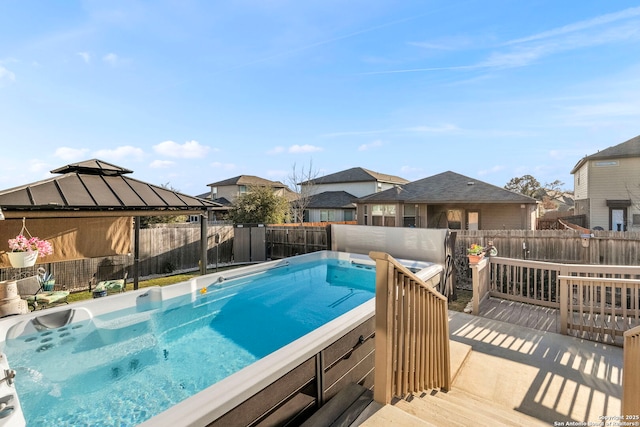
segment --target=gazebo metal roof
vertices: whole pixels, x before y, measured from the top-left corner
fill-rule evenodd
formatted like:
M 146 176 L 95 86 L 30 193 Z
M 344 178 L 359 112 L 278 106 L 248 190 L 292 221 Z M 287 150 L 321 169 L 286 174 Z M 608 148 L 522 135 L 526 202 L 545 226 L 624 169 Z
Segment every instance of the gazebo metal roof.
M 163 187 L 143 182 L 128 176 L 132 171 L 97 159 L 93 159 L 64 166 L 50 171 L 61 175 L 13 188 L 0 191 L 0 207 L 7 218 L 32 217 L 127 216 L 168 215 L 187 214 L 222 208 L 220 204 L 204 199 L 188 195 Z

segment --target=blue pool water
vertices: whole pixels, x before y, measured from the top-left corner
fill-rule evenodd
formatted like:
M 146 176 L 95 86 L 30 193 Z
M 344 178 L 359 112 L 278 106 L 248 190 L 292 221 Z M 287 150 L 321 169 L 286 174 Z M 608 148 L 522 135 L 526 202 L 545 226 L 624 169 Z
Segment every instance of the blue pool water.
M 253 276 L 208 286 L 206 294 L 190 294 L 163 302 L 163 311 L 137 312 L 133 309 L 124 310 L 49 331 L 7 340 L 5 351 L 12 368 L 16 370 L 16 386 L 28 426 L 133 426 L 150 418 L 317 328 L 372 298 L 375 291 L 375 274 L 373 268 L 353 265 L 346 261 L 328 259 L 270 270 Z

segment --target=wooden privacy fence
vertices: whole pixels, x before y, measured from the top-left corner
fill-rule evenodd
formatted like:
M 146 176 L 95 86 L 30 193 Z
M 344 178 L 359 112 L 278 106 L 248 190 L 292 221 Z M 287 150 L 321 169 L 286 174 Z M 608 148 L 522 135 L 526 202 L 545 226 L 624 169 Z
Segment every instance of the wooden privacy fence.
M 268 226 L 266 232 L 267 256 L 272 259 L 278 259 L 328 249 L 328 226 L 313 227 L 305 226 Z
M 591 231 L 593 237 L 583 238 L 580 232 L 572 230 L 451 230 L 457 233 L 456 242 L 456 253 L 466 254 L 466 248 L 475 243 L 485 246 L 492 241 L 500 257 L 578 264 L 623 265 L 637 265 L 640 254 L 640 232 Z
M 408 394 L 434 388 L 450 389 L 450 363 L 449 332 L 447 309 L 447 299 L 428 286 L 388 254 L 379 252 L 371 252 L 370 257 L 376 261 L 375 372 L 374 400 L 382 404 L 389 404 L 393 396 L 404 397 Z
M 200 261 L 200 226 L 196 224 L 171 224 L 140 230 L 140 249 L 139 272 L 140 277 L 169 274 L 178 271 L 187 271 L 197 269 Z M 21 275 L 35 275 L 38 267 L 42 267 L 52 274 L 56 281 L 56 286 L 63 286 L 71 292 L 89 290 L 89 282 L 93 275 L 101 267 L 112 265 L 123 265 L 129 271 L 129 280 L 132 280 L 132 268 L 134 261 L 132 254 L 127 254 L 38 264 L 32 267 L 18 269 L 14 268 L 6 268 L 0 269 L 0 280 L 6 280 Z M 210 266 L 218 263 L 227 264 L 233 262 L 233 227 L 212 225 L 207 228 L 207 261 Z M 130 283 L 127 289 L 131 289 Z
M 640 359 L 640 327 L 636 327 L 624 333 L 623 369 L 622 386 L 622 414 L 627 417 L 638 417 L 639 413 L 637 408 L 640 408 L 640 367 L 638 363 Z M 629 420 L 638 421 L 638 418 L 624 418 Z

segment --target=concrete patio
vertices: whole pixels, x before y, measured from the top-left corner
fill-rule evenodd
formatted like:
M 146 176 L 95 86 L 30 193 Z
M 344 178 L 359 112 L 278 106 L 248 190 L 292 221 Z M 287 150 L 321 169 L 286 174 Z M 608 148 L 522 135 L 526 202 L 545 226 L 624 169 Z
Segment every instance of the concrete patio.
M 449 311 L 452 360 L 452 373 L 455 377 L 451 392 L 431 391 L 381 407 L 373 402 L 353 424 L 371 427 L 390 425 L 388 420 L 393 419 L 393 425 L 419 426 L 487 425 L 566 425 L 570 422 L 599 423 L 604 416 L 620 416 L 621 408 L 623 353 L 621 348 L 561 335 L 554 332 L 557 323 L 553 314 L 537 308 L 496 302 L 487 306 L 489 314 L 509 321 Z M 516 323 L 523 323 L 537 328 L 522 326 Z

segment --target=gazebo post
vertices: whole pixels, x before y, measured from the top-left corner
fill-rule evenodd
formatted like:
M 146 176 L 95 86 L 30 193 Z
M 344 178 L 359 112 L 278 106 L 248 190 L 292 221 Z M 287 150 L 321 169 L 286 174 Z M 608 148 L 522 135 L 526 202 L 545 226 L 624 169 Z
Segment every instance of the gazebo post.
M 200 262 L 200 274 L 205 275 L 207 271 L 208 258 L 207 255 L 208 243 L 207 228 L 208 216 L 206 212 L 201 214 L 200 219 L 200 229 L 201 233 L 200 238 L 201 253 Z
M 137 215 L 134 219 L 134 253 L 133 274 L 134 280 L 133 284 L 134 290 L 138 290 L 139 280 L 139 267 L 140 245 L 140 223 L 141 217 Z

